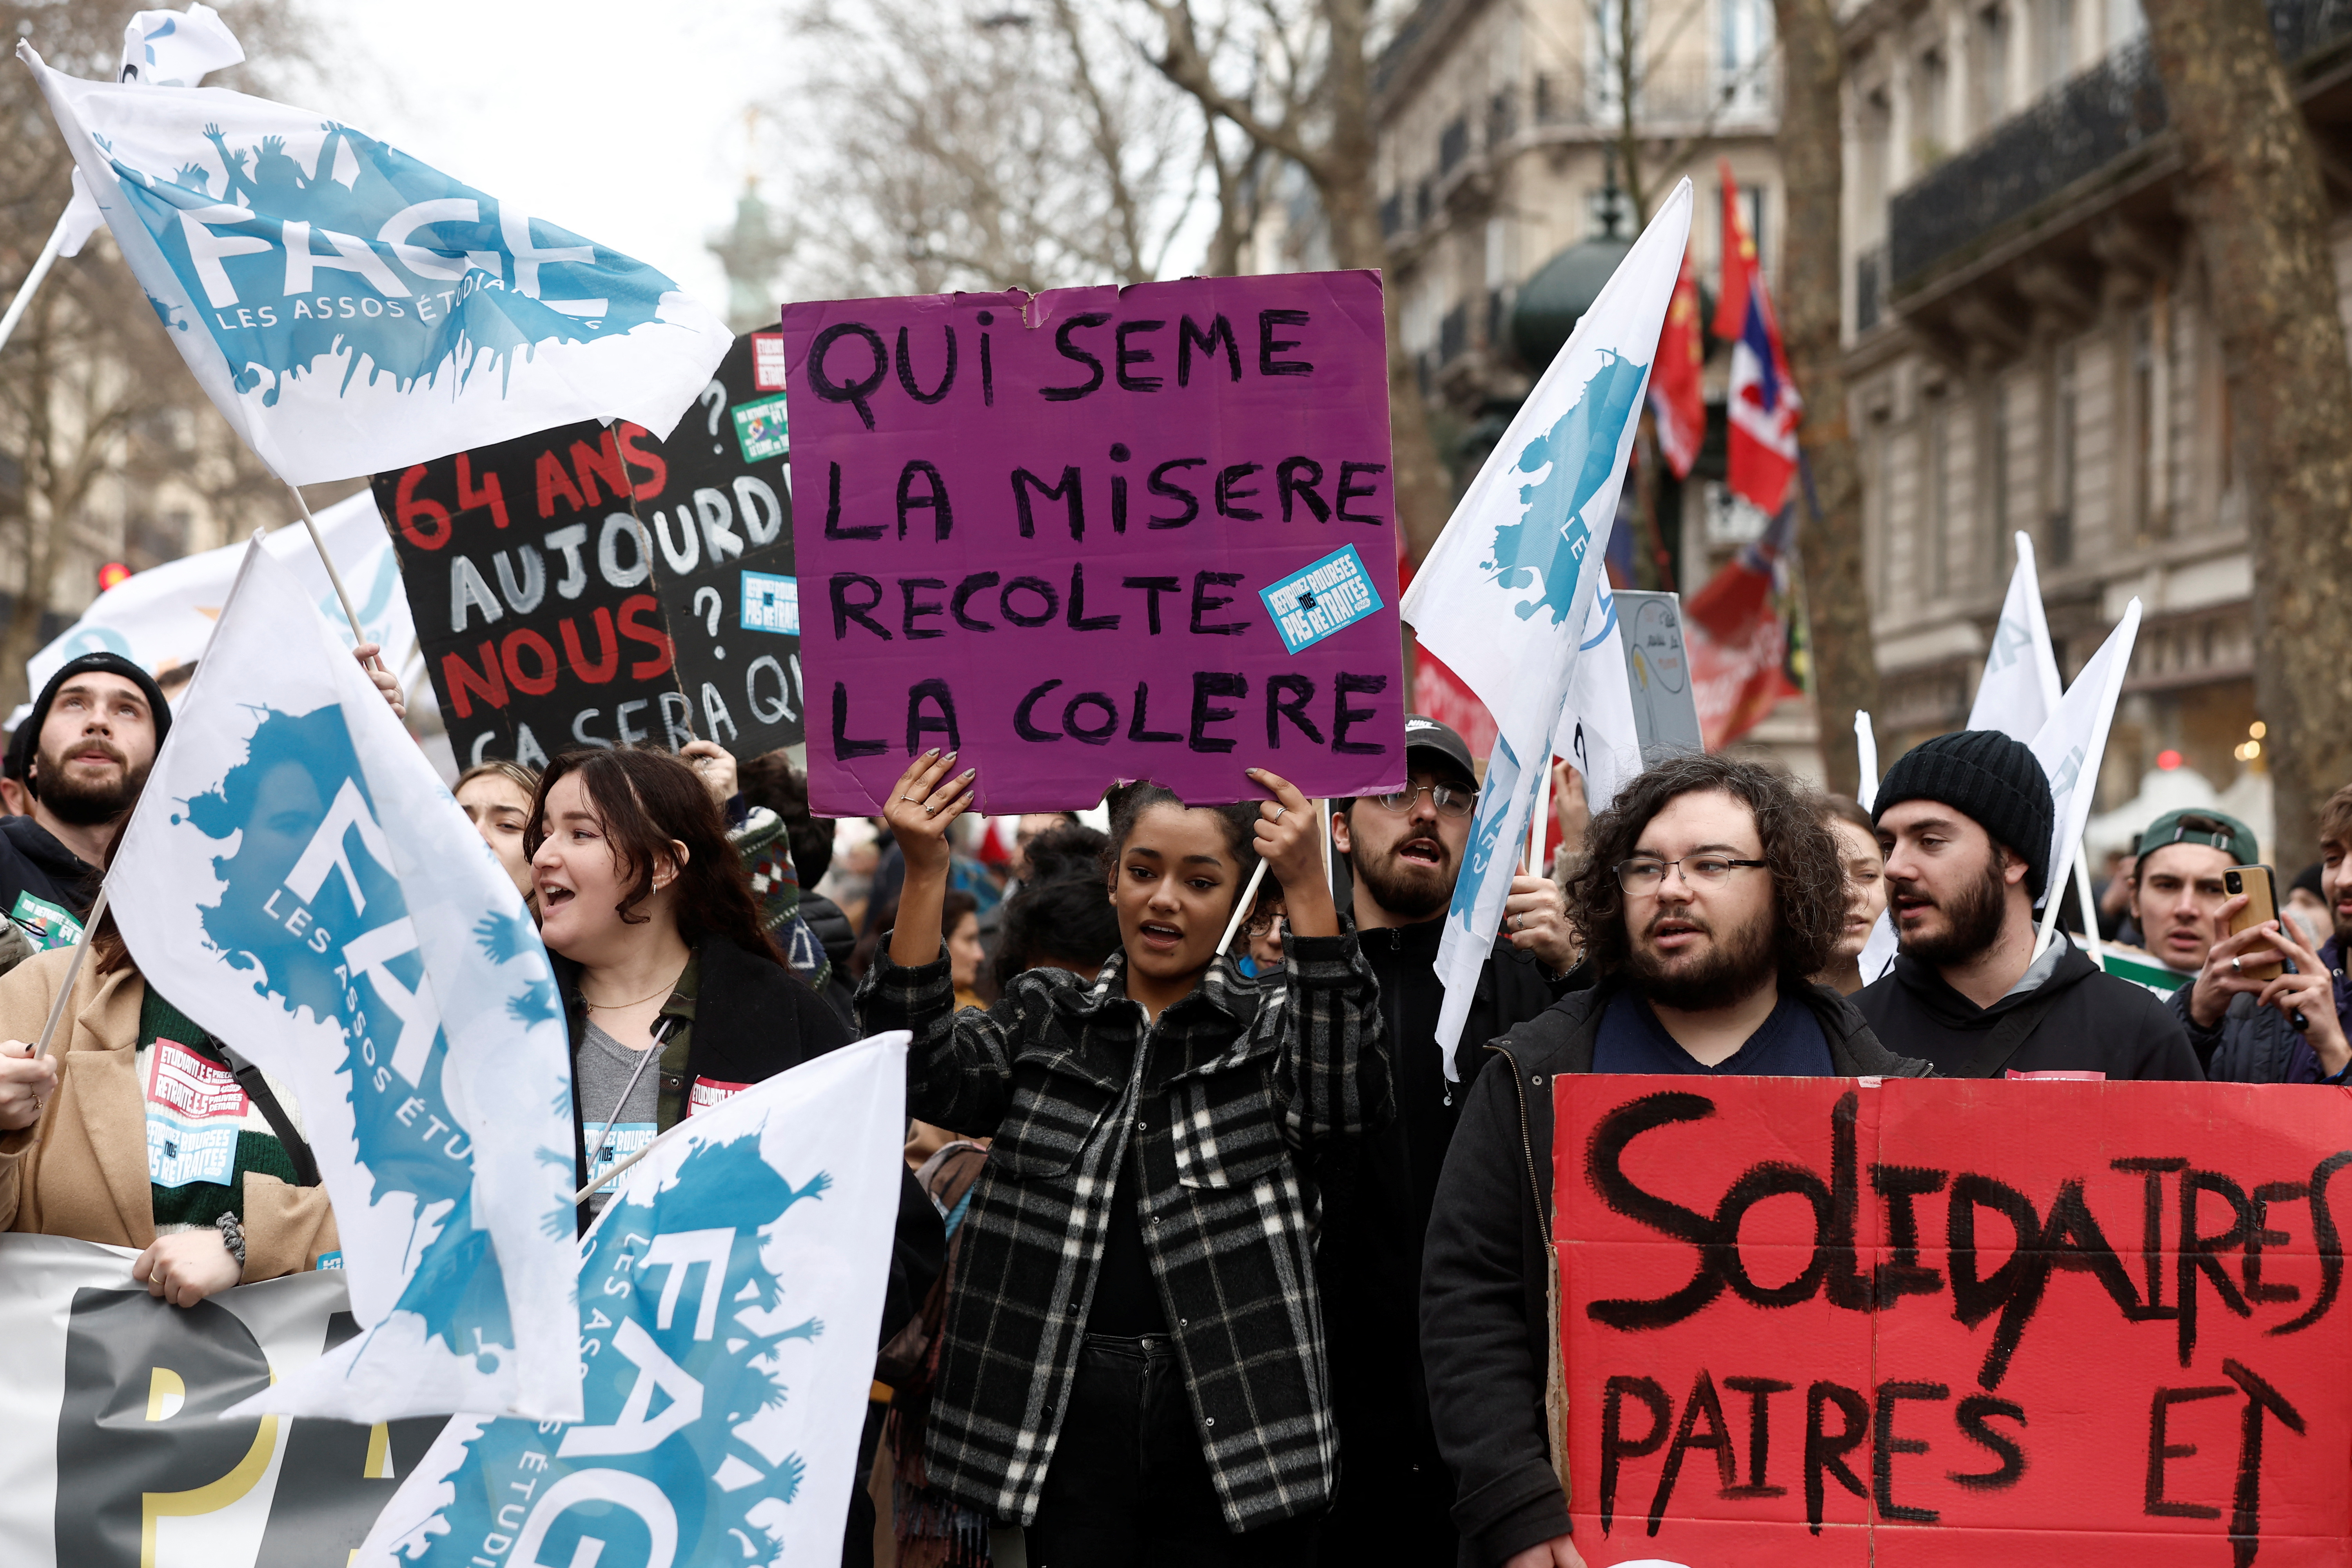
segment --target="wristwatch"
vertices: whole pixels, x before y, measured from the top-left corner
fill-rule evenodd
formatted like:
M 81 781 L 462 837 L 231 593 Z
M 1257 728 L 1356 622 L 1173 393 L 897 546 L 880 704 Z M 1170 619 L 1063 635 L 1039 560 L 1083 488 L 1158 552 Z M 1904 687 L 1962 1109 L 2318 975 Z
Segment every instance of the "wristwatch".
M 216 1217 L 215 1224 L 226 1248 L 236 1263 L 241 1276 L 247 1261 L 247 1249 L 246 1237 L 239 1219 L 232 1213 L 224 1213 Z

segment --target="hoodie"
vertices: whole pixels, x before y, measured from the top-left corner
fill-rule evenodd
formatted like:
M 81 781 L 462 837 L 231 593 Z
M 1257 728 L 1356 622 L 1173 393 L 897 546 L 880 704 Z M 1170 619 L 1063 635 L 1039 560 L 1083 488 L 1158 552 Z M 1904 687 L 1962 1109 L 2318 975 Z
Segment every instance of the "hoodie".
M 1906 955 L 1897 956 L 1893 972 L 1854 995 L 1853 1003 L 1888 1048 L 1928 1061 L 1940 1076 L 1998 1077 L 2008 1071 L 2093 1071 L 2113 1079 L 2204 1081 L 2198 1057 L 2179 1017 L 2147 990 L 2104 972 L 2061 933 L 2058 942 L 2010 994 L 1983 1009 L 1953 988 L 1937 969 Z M 2002 1039 L 1993 1037 L 2004 1020 L 2011 1021 Z
M 55 929 L 59 913 L 79 922 L 95 898 L 99 879 L 97 870 L 78 858 L 32 816 L 0 817 L 0 912 L 26 929 L 37 945 L 62 946 L 73 941 L 75 931 Z

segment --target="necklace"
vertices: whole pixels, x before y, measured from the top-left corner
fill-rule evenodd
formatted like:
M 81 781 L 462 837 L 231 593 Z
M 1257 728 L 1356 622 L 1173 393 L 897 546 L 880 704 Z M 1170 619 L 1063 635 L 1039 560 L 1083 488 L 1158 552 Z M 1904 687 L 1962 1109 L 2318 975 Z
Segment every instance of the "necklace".
M 657 997 L 675 991 L 678 980 L 683 978 L 683 967 L 677 978 L 655 992 L 629 1003 L 622 1004 L 600 1004 L 588 1000 L 583 991 L 582 999 L 585 1007 L 590 1011 L 622 1011 L 640 1005 Z

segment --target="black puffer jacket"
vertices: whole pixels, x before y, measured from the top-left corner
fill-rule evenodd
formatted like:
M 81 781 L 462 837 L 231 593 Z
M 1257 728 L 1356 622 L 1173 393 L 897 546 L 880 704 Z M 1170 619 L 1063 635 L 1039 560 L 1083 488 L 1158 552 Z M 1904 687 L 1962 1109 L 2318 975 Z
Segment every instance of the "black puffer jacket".
M 1422 1352 L 1437 1441 L 1457 1480 L 1454 1520 L 1463 1538 L 1458 1561 L 1467 1568 L 1486 1568 L 1570 1531 L 1569 1507 L 1546 1399 L 1559 1347 L 1550 1331 L 1558 1279 L 1548 1237 L 1552 1204 L 1553 1099 L 1547 1086 L 1557 1074 L 1591 1072 L 1601 1014 L 1621 987 L 1612 983 L 1574 993 L 1487 1046 L 1496 1063 L 1472 1085 L 1443 1174 L 1427 1237 L 1421 1302 Z M 1826 987 L 1808 986 L 1800 994 L 1820 1021 L 1838 1076 L 1929 1077 L 1927 1064 L 1891 1055 L 1851 1004 Z

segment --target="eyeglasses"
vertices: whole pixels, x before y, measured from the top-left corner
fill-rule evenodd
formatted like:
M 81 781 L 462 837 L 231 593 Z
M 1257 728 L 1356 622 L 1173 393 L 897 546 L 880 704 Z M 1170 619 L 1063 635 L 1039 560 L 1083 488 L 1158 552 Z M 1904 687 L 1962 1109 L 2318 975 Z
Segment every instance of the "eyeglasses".
M 1631 896 L 1648 896 L 1659 891 L 1669 871 L 1680 867 L 1686 883 L 1695 886 L 1721 886 L 1736 868 L 1769 868 L 1765 860 L 1735 858 L 1708 855 L 1667 861 L 1647 857 L 1630 858 L 1614 868 L 1622 891 Z
M 1400 815 L 1410 814 L 1422 793 L 1428 793 L 1435 810 L 1441 815 L 1456 819 L 1469 816 L 1476 806 L 1477 792 L 1474 789 L 1466 792 L 1447 784 L 1431 784 L 1370 797 L 1385 809 Z

